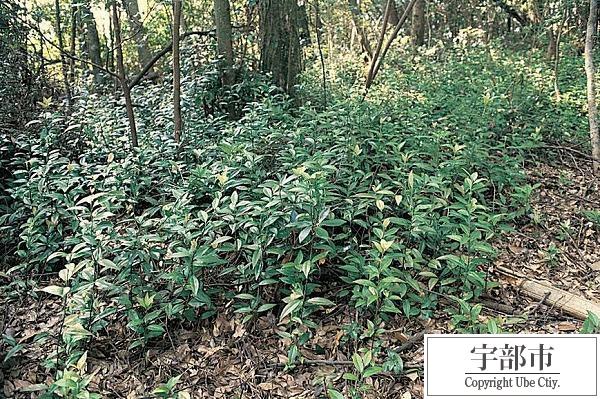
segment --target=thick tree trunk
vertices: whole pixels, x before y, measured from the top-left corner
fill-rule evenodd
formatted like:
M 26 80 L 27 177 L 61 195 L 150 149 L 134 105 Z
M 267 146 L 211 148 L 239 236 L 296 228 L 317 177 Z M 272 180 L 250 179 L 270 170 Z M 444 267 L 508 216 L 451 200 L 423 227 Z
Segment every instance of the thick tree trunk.
M 425 42 L 425 0 L 417 0 L 413 8 L 412 17 L 412 30 L 413 42 L 415 46 L 422 46 Z
M 135 42 L 138 55 L 138 62 L 140 69 L 142 68 L 148 63 L 152 56 L 148 45 L 145 28 L 144 28 L 137 0 L 123 0 L 123 4 L 132 28 L 133 33 L 132 37 Z
M 102 65 L 100 49 L 100 41 L 96 23 L 94 16 L 87 2 L 82 2 L 80 5 L 82 20 L 85 25 L 86 46 L 89 59 L 93 64 Z M 96 66 L 92 66 L 92 71 L 94 78 L 94 82 L 99 85 L 102 81 L 102 77 L 99 70 Z
M 176 142 L 180 142 L 183 125 L 181 116 L 180 71 L 180 52 L 179 48 L 180 40 L 180 32 L 182 1 L 180 0 L 173 0 L 173 33 L 172 37 L 173 45 L 172 43 L 173 66 L 173 86 L 174 128 L 174 138 Z
M 366 32 L 362 23 L 362 15 L 360 9 L 358 5 L 357 0 L 348 0 L 349 7 L 351 14 L 353 24 L 360 38 L 362 50 L 368 54 L 369 58 L 371 58 L 373 54 L 372 48 L 370 44 L 368 36 Z
M 214 0 L 214 14 L 218 52 L 222 63 L 222 80 L 224 85 L 230 85 L 234 83 L 233 65 L 234 61 L 232 38 L 232 29 L 229 0 Z
M 589 0 L 590 5 L 587 26 L 585 48 L 585 67 L 587 78 L 588 115 L 589 120 L 591 144 L 592 148 L 593 166 L 594 171 L 597 175 L 600 174 L 600 138 L 598 122 L 598 113 L 596 99 L 595 70 L 593 55 L 593 51 L 596 34 L 598 17 L 597 12 L 597 0 Z
M 72 102 L 71 89 L 69 77 L 68 66 L 66 58 L 64 52 L 65 51 L 63 39 L 62 28 L 61 13 L 60 4 L 59 0 L 55 0 L 54 4 L 55 6 L 55 26 L 56 34 L 58 41 L 58 45 L 60 53 L 61 65 L 61 69 L 65 88 L 65 92 L 67 99 L 68 105 L 71 106 Z
M 260 0 L 259 4 L 260 34 L 260 68 L 263 72 L 270 73 L 275 84 L 288 93 L 293 94 L 294 88 L 297 82 L 297 78 L 302 69 L 302 49 L 301 45 L 302 17 L 303 8 L 298 7 L 297 0 Z
M 131 142 L 133 148 L 138 147 L 138 139 L 135 118 L 131 96 L 131 90 L 125 73 L 122 44 L 121 31 L 121 27 L 116 2 L 112 2 L 112 11 L 114 34 L 116 51 L 117 71 L 124 97 L 127 115 L 130 128 Z

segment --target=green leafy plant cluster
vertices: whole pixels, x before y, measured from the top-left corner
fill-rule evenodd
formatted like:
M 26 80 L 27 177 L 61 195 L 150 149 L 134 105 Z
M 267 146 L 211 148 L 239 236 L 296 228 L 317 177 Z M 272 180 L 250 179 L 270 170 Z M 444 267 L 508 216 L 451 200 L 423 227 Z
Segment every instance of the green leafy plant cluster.
M 10 290 L 33 286 L 37 295 L 52 294 L 64 301 L 65 317 L 61 349 L 46 361 L 60 372 L 50 390 L 69 396 L 87 395 L 83 341 L 110 331 L 111 323 L 123 320 L 131 332 L 129 349 L 141 348 L 165 334 L 174 323 L 211 319 L 229 302 L 246 323 L 266 312 L 275 312 L 281 321 L 280 335 L 289 341 L 288 368 L 301 361 L 300 349 L 309 341 L 323 309 L 345 302 L 357 308 L 362 316 L 363 341 L 377 341 L 380 325 L 396 315 L 408 318 L 430 318 L 439 307 L 442 296 L 458 304 L 452 312 L 456 328 L 471 331 L 498 331 L 494 320 L 482 325 L 478 320 L 480 309 L 468 305 L 494 284 L 486 278 L 486 267 L 495 256 L 491 241 L 513 220 L 522 215 L 531 191 L 522 174 L 523 153 L 538 143 L 534 128 L 519 116 L 523 107 L 543 119 L 530 99 L 541 95 L 529 81 L 514 87 L 516 70 L 478 54 L 458 69 L 448 62 L 437 80 L 416 78 L 434 67 L 426 59 L 372 92 L 368 100 L 332 98 L 326 108 L 308 103 L 294 108 L 284 96 L 259 94 L 271 90 L 258 83 L 239 90 L 249 100 L 239 121 L 231 122 L 224 116 L 205 118 L 200 103 L 206 82 L 192 80 L 185 88 L 186 140 L 178 147 L 170 138 L 168 98 L 149 87 L 134 94 L 151 112 L 139 112 L 143 146 L 135 150 L 127 149 L 124 113 L 107 98 L 95 95 L 80 100 L 73 118 L 47 112 L 38 120 L 39 134 L 22 139 L 12 161 L 6 214 L 1 217 L 3 231 L 13 231 L 18 264 L 5 271 L 11 278 Z M 357 348 L 352 358 L 357 372 L 346 375 L 359 393 L 366 378 L 385 370 L 402 370 L 402 359 L 392 353 L 387 358 L 375 344 L 369 350 Z M 484 60 L 496 69 L 479 69 Z M 76 146 L 65 140 L 76 135 Z

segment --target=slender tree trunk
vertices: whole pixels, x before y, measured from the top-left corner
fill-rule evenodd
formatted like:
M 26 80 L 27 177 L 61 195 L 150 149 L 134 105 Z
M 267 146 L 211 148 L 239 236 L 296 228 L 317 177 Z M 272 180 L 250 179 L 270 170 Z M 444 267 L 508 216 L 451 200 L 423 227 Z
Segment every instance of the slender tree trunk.
M 80 9 L 82 13 L 82 19 L 85 25 L 86 45 L 89 59 L 93 64 L 102 65 L 100 49 L 100 41 L 96 23 L 93 13 L 92 13 L 88 3 L 84 1 L 85 2 L 80 3 Z M 102 81 L 102 77 L 99 69 L 95 66 L 91 66 L 95 84 L 100 84 Z
M 138 64 L 141 69 L 149 62 L 152 56 L 148 45 L 145 28 L 144 28 L 137 0 L 123 0 L 123 4 L 132 28 L 133 34 L 133 40 L 135 41 L 138 57 Z
M 357 0 L 348 0 L 350 10 L 353 24 L 359 36 L 362 49 L 371 58 L 373 54 L 372 48 L 370 44 L 368 36 L 366 32 L 362 23 L 362 15 L 360 9 L 358 5 Z
M 321 65 L 322 75 L 323 101 L 325 108 L 327 105 L 327 77 L 325 61 L 322 49 L 322 41 L 323 23 L 320 14 L 320 9 L 319 0 L 314 0 L 315 16 L 316 37 L 317 41 L 317 48 Z
M 557 41 L 555 33 L 552 27 L 549 27 L 547 30 L 548 45 L 546 51 L 546 57 L 550 60 L 554 59 L 557 50 Z
M 301 43 L 302 17 L 301 13 L 305 9 L 300 9 L 296 0 L 260 0 L 259 5 L 260 33 L 260 68 L 263 72 L 270 73 L 275 84 L 288 93 L 293 94 L 299 73 L 302 69 L 302 47 Z
M 386 3 L 386 8 L 383 15 L 383 23 L 379 38 L 377 44 L 376 48 L 373 55 L 370 66 L 367 76 L 366 85 L 367 90 L 368 90 L 374 78 L 374 72 L 376 68 L 378 61 L 380 53 L 384 43 L 391 10 L 391 5 L 394 0 L 388 0 Z
M 292 20 L 296 22 L 297 27 L 300 40 L 301 47 L 306 46 L 311 44 L 311 37 L 309 25 L 309 20 L 306 6 L 307 2 L 302 0 L 302 4 L 292 8 L 292 12 L 296 14 L 292 16 Z M 297 0 L 297 4 L 301 3 Z
M 539 34 L 543 30 L 548 31 L 544 27 L 542 22 L 544 21 L 543 14 L 544 14 L 542 0 L 529 0 L 528 5 L 528 10 L 526 15 L 528 19 L 534 27 L 531 44 L 532 48 L 536 48 L 540 45 L 539 39 L 540 35 Z M 546 48 L 546 53 L 548 52 L 548 48 Z
M 174 122 L 174 138 L 176 142 L 180 142 L 182 129 L 183 126 L 181 114 L 181 109 L 180 74 L 180 52 L 179 48 L 180 40 L 180 28 L 181 18 L 182 0 L 173 0 L 173 34 L 172 39 L 173 43 L 172 47 L 173 63 L 173 100 L 174 116 L 173 114 Z
M 214 14 L 218 52 L 221 58 L 222 72 L 222 81 L 224 85 L 230 85 L 234 83 L 233 65 L 234 61 L 232 38 L 232 29 L 229 0 L 214 0 Z
M 389 24 L 392 26 L 396 26 L 399 21 L 399 16 L 396 2 L 397 1 L 393 0 L 390 5 L 390 7 Z M 382 15 L 384 15 L 386 7 L 386 6 L 385 2 L 382 2 L 383 9 L 382 10 Z
M 116 71 L 115 60 L 115 45 L 114 32 L 115 32 L 113 19 L 111 18 L 109 21 L 109 35 L 108 39 L 110 51 L 107 53 L 108 65 L 108 69 L 112 71 Z M 116 99 L 118 97 L 118 88 L 120 85 L 120 80 L 112 76 L 113 88 L 113 93 Z
M 75 0 L 72 0 L 71 5 L 71 10 L 70 17 L 71 21 L 70 32 L 70 54 L 75 57 L 76 47 L 77 27 L 78 13 L 78 7 Z M 75 83 L 75 62 L 74 58 L 69 58 L 69 79 L 71 83 Z
M 596 99 L 595 70 L 593 55 L 594 44 L 596 35 L 598 17 L 597 12 L 597 0 L 589 0 L 589 13 L 587 25 L 585 48 L 585 67 L 587 78 L 588 115 L 589 120 L 591 144 L 592 148 L 593 166 L 594 171 L 597 175 L 600 174 L 600 138 L 598 122 L 598 113 Z
M 385 18 L 377 48 L 374 55 L 373 59 L 372 59 L 365 86 L 366 90 L 364 96 L 368 95 L 368 91 L 379 71 L 387 53 L 391 45 L 398 35 L 407 18 L 412 12 L 412 10 L 417 0 L 409 0 L 409 1 L 399 21 L 382 50 L 382 46 L 385 38 L 385 34 L 387 23 L 387 15 Z M 392 0 L 388 0 L 388 5 Z
M 412 17 L 412 31 L 413 41 L 414 45 L 418 47 L 422 46 L 425 42 L 425 0 L 417 0 L 413 8 Z
M 486 22 L 487 28 L 485 31 L 485 42 L 486 44 L 490 43 L 493 38 L 494 18 L 494 12 L 490 9 L 488 9 L 486 13 Z
M 67 61 L 64 52 L 65 51 L 63 39 L 62 28 L 61 13 L 60 4 L 59 0 L 54 0 L 55 12 L 55 24 L 56 36 L 57 36 L 61 62 L 61 68 L 65 89 L 65 93 L 67 98 L 67 102 L 70 108 L 72 104 L 71 88 L 69 79 L 69 75 Z
M 138 139 L 135 118 L 131 96 L 131 92 L 127 78 L 125 74 L 125 69 L 124 65 L 120 22 L 116 4 L 113 0 L 112 5 L 112 12 L 115 43 L 116 50 L 117 72 L 125 100 L 126 111 L 130 128 L 131 142 L 133 148 L 138 147 Z
M 109 21 L 109 35 L 107 39 L 107 46 L 108 50 L 106 54 L 106 67 L 108 70 L 115 71 L 115 64 L 114 33 L 113 22 L 112 17 Z M 106 10 L 109 11 L 111 10 Z
M 560 93 L 559 80 L 560 54 L 560 49 L 563 32 L 568 18 L 568 8 L 563 9 L 563 15 L 561 23 L 558 30 L 556 41 L 556 46 L 554 60 L 554 81 L 555 95 L 557 100 L 560 100 L 561 92 Z
M 40 60 L 40 62 L 39 71 L 40 75 L 45 74 L 46 64 L 45 65 L 44 48 L 44 42 L 45 44 L 44 37 L 42 31 L 39 31 L 39 39 L 40 47 L 38 55 Z

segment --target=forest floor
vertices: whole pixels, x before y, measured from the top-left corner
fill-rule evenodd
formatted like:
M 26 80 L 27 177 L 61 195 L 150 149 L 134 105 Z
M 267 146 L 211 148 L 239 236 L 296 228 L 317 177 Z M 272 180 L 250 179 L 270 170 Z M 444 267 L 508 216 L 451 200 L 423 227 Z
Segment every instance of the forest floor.
M 0 273 L 4 313 L 0 318 L 1 343 L 0 398 L 54 397 L 64 387 L 64 397 L 141 398 L 362 398 L 423 398 L 423 333 L 584 332 L 586 324 L 543 300 L 529 299 L 506 270 L 590 300 L 600 298 L 600 180 L 593 177 L 585 146 L 588 141 L 583 64 L 579 57 L 565 58 L 561 74 L 562 97 L 556 101 L 551 67 L 545 58 L 496 50 L 459 49 L 440 58 L 424 55 L 413 63 L 405 60 L 382 74 L 383 84 L 373 88 L 368 101 L 345 100 L 348 94 L 363 90 L 350 79 L 358 64 L 340 65 L 337 92 L 330 107 L 292 107 L 259 80 L 246 82 L 240 90 L 265 94 L 236 103 L 245 111 L 243 118 L 209 117 L 200 106 L 208 92 L 202 71 L 193 71 L 184 90 L 187 137 L 182 149 L 171 140 L 171 92 L 158 84 L 139 87 L 135 93 L 143 143 L 138 151 L 129 151 L 125 114 L 113 97 L 83 96 L 74 115 L 43 112 L 35 123 L 41 130 L 26 138 L 11 159 L 17 169 L 9 202 L 16 202 L 2 231 L 12 236 L 18 257 Z M 356 372 L 355 358 L 378 366 Z M 568 143 L 581 151 L 546 145 L 551 142 Z M 219 98 L 225 103 L 238 97 L 226 91 Z
M 322 398 L 326 381 L 342 382 L 342 375 L 353 364 L 338 347 L 344 333 L 339 327 L 359 316 L 352 307 L 340 305 L 327 313 L 321 320 L 311 347 L 301 350 L 305 363 L 285 371 L 287 341 L 276 336 L 278 319 L 270 313 L 244 326 L 232 310 L 220 314 L 214 321 L 191 328 L 172 328 L 161 346 L 147 347 L 142 357 L 132 357 L 127 349 L 127 326 L 113 324 L 108 334 L 91 342 L 88 347 L 88 366 L 92 371 L 91 390 L 113 398 L 141 398 L 170 376 L 182 374 L 177 387 L 181 397 L 212 398 Z M 586 209 L 600 209 L 600 181 L 592 177 L 590 166 L 586 160 L 570 152 L 560 151 L 553 153 L 554 164 L 538 162 L 527 167 L 529 184 L 539 184 L 532 198 L 530 216 L 524 216 L 514 232 L 501 236 L 495 243 L 499 255 L 491 269 L 490 279 L 501 283 L 487 298 L 483 298 L 484 309 L 479 318 L 483 322 L 492 317 L 502 321 L 499 327 L 506 332 L 572 332 L 581 329 L 581 321 L 563 314 L 560 310 L 526 297 L 496 270 L 502 266 L 590 299 L 600 298 L 600 229 L 584 216 Z M 51 382 L 39 360 L 56 350 L 56 338 L 61 328 L 61 299 L 11 303 L 3 315 L 7 334 L 14 334 L 18 342 L 29 347 L 4 377 L 2 394 L 6 397 L 33 398 L 42 383 Z M 372 379 L 372 389 L 364 397 L 379 398 L 423 398 L 423 347 L 419 332 L 448 332 L 451 319 L 446 313 L 441 312 L 428 322 L 400 317 L 387 324 L 381 347 L 401 351 L 405 369 L 401 377 L 384 373 Z
M 500 255 L 495 264 L 525 274 L 529 279 L 545 280 L 554 287 L 565 290 L 590 300 L 597 300 L 600 296 L 600 232 L 597 225 L 586 218 L 585 212 L 590 209 L 597 209 L 600 205 L 600 182 L 593 175 L 589 164 L 584 161 L 573 158 L 573 154 L 567 153 L 559 154 L 560 164 L 540 164 L 528 170 L 528 178 L 532 184 L 540 184 L 532 201 L 532 212 L 535 220 L 522 226 L 515 232 L 507 235 L 497 246 Z M 546 332 L 573 331 L 579 330 L 580 323 L 562 314 L 557 310 L 539 303 L 528 303 L 509 285 L 505 285 L 503 291 L 506 296 L 501 297 L 500 302 L 514 306 L 516 313 L 529 313 L 529 320 L 538 330 Z

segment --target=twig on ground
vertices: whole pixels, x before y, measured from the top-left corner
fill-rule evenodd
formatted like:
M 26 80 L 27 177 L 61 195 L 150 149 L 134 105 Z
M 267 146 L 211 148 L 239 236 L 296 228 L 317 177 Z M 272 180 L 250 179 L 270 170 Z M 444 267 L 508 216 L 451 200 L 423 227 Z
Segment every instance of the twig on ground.
M 550 292 L 547 292 L 544 296 L 537 304 L 534 309 L 529 313 L 531 314 L 535 314 L 540 308 L 548 298 L 550 296 Z
M 395 349 L 395 351 L 400 353 L 409 349 L 423 340 L 425 333 L 426 335 L 429 331 L 426 329 L 414 335 L 410 337 L 409 337 L 407 341 Z
M 485 300 L 481 301 L 481 303 L 484 307 L 501 312 L 507 314 L 514 314 L 514 308 L 511 306 L 506 304 L 494 302 L 490 300 Z

